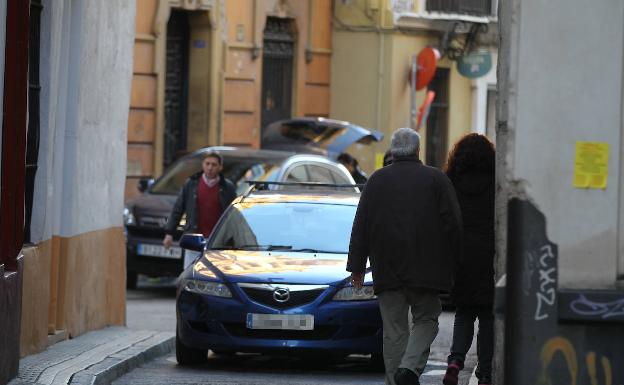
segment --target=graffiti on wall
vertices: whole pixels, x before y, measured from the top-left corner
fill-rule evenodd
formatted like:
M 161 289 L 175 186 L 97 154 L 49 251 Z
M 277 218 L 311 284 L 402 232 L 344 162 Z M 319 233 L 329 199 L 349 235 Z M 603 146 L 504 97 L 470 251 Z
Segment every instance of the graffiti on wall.
M 540 358 L 542 366 L 541 372 L 538 383 L 541 385 L 553 384 L 553 373 L 549 370 L 556 356 L 560 354 L 564 360 L 566 370 L 569 377 L 570 385 L 574 385 L 585 382 L 583 378 L 579 378 L 580 373 L 585 373 L 589 378 L 589 384 L 594 385 L 613 385 L 613 372 L 611 361 L 607 356 L 601 355 L 599 365 L 597 352 L 589 351 L 585 354 L 584 361 L 579 362 L 579 358 L 573 344 L 565 337 L 558 336 L 550 339 L 545 342 L 541 351 Z M 555 371 L 557 380 L 561 378 L 561 371 Z

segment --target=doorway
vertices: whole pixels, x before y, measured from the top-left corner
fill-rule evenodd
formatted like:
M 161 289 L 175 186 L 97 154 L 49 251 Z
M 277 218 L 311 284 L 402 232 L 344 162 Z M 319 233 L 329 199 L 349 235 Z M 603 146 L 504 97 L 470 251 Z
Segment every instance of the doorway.
M 164 169 L 187 151 L 187 127 L 189 58 L 189 40 L 190 32 L 188 12 L 172 9 L 167 26 L 166 62 L 165 97 L 164 109 L 165 119 L 163 162 Z
M 263 70 L 261 104 L 261 123 L 262 131 L 270 122 L 291 117 L 292 109 L 292 88 L 294 48 L 294 39 L 291 20 L 273 17 L 268 17 L 264 33 Z
M 449 100 L 449 69 L 445 68 L 438 68 L 433 79 L 430 83 L 428 89 L 435 92 L 435 98 L 431 106 L 429 116 L 427 120 L 426 143 L 426 165 L 442 168 L 446 161 L 447 152 L 448 130 Z

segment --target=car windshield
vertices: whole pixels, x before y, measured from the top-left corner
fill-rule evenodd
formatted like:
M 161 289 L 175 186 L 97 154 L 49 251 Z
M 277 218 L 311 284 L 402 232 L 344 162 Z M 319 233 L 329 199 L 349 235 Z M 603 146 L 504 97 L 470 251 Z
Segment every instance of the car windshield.
M 279 160 L 266 161 L 255 159 L 225 157 L 224 162 L 223 174 L 235 184 L 237 188 L 237 194 L 242 194 L 249 185 L 244 181 L 251 180 L 259 180 L 274 181 L 276 177 Z M 199 156 L 194 156 L 181 159 L 173 164 L 154 184 L 149 191 L 154 194 L 160 194 L 177 195 L 187 178 L 192 175 L 201 171 L 201 160 Z
M 234 205 L 214 234 L 209 249 L 219 249 L 265 250 L 269 251 L 274 250 L 298 252 L 310 252 L 347 253 L 356 206 L 337 204 L 283 202 L 285 203 L 261 203 L 248 205 L 244 203 Z

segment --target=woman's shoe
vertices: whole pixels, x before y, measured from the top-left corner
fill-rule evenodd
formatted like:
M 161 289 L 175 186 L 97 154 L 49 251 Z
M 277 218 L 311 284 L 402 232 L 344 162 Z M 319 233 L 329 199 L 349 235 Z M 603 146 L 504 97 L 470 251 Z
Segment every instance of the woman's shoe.
M 460 369 L 460 365 L 457 363 L 453 361 L 453 362 L 449 363 L 445 375 L 443 379 L 443 384 L 446 385 L 457 385 L 458 383 L 458 376 Z

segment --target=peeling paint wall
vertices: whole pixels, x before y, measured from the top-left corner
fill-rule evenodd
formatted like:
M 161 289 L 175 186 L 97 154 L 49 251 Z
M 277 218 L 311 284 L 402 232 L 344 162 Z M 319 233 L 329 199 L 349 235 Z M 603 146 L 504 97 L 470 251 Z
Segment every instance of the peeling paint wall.
M 624 305 L 621 276 L 624 265 L 622 249 L 622 199 L 624 195 L 621 178 L 623 133 L 624 3 L 618 0 L 589 3 L 578 0 L 555 0 L 547 2 L 532 0 L 512 0 L 500 3 L 499 17 L 501 40 L 498 69 L 497 144 L 497 198 L 496 202 L 497 258 L 497 275 L 505 285 L 497 293 L 495 383 L 508 385 L 565 383 L 584 384 L 618 384 L 623 382 L 624 352 L 616 341 L 624 341 L 624 315 L 621 310 Z M 596 181 L 601 177 L 596 156 L 585 169 L 577 164 L 577 144 L 584 141 L 608 144 L 606 186 L 575 187 L 575 172 L 588 171 Z

